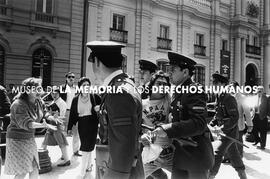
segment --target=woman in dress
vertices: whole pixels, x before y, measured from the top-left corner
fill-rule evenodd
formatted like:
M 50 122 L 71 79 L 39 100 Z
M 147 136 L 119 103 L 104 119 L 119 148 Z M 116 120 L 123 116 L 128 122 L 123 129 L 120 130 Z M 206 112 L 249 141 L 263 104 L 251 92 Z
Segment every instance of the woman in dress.
M 66 109 L 67 109 L 65 101 L 60 97 L 60 90 L 58 87 L 56 90 L 55 88 L 51 94 L 53 99 L 53 102 L 47 107 L 51 114 L 52 115 L 54 116 L 57 121 L 56 126 L 57 126 L 57 130 L 55 131 L 48 129 L 45 135 L 44 140 L 42 146 L 43 149 L 46 149 L 48 145 L 49 146 L 59 146 L 61 150 L 62 154 L 61 159 L 60 157 L 61 162 L 57 166 L 61 167 L 68 166 L 70 165 L 70 161 L 68 155 L 67 149 L 68 143 L 66 138 L 63 132 L 65 127 L 62 119 L 64 119 L 66 114 Z
M 101 100 L 99 96 L 95 94 L 91 94 L 84 91 L 75 97 L 74 96 L 71 106 L 68 128 L 68 133 L 70 133 L 73 125 L 75 125 L 78 121 L 78 130 L 81 143 L 80 149 L 82 153 L 81 176 L 84 177 L 88 171 L 92 171 L 91 157 L 91 153 L 94 149 L 96 142 L 97 133 L 98 129 L 98 120 L 97 113 Z M 91 84 L 90 80 L 85 77 L 81 77 L 78 82 L 78 88 L 83 89 L 89 88 Z
M 33 78 L 28 78 L 22 82 L 22 89 L 20 94 L 16 98 L 11 107 L 10 123 L 7 129 L 6 140 L 6 153 L 5 170 L 5 174 L 10 175 L 15 175 L 15 179 L 24 178 L 29 172 L 29 178 L 34 179 L 38 178 L 39 161 L 38 156 L 37 146 L 35 140 L 35 128 L 41 128 L 48 127 L 47 122 L 39 123 L 43 117 L 47 117 L 51 120 L 54 118 L 51 116 L 45 116 L 42 104 L 38 99 L 39 97 L 39 90 L 42 89 L 41 84 L 41 79 Z

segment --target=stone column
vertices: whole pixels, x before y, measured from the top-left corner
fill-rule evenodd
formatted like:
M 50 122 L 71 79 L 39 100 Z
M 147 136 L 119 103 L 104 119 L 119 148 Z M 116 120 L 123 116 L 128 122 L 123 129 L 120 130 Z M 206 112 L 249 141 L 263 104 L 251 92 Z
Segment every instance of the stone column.
M 246 72 L 245 74 L 246 70 L 245 71 L 246 63 L 246 40 L 245 38 L 241 38 L 241 64 L 242 66 L 240 74 L 241 74 L 241 81 L 239 81 L 240 86 L 241 85 L 244 85 L 246 78 Z
M 241 13 L 244 17 L 246 14 L 246 9 L 247 5 L 245 4 L 247 4 L 246 0 L 240 0 L 242 1 L 241 6 Z M 238 1 L 239 0 L 237 0 L 237 1 Z
M 241 78 L 241 38 L 237 37 L 236 39 L 235 37 L 235 49 L 234 64 L 234 80 L 238 81 L 240 84 Z
M 269 34 L 265 43 L 264 50 L 264 74 L 263 78 L 265 91 L 269 94 L 270 90 L 269 88 L 270 82 L 270 69 L 269 71 L 270 67 L 270 34 Z
M 270 1 L 268 0 L 264 0 L 264 23 L 265 25 L 269 25 L 270 24 L 269 19 L 270 21 L 270 11 L 269 13 L 270 9 Z
M 242 4 L 241 0 L 236 0 L 236 15 L 241 15 L 241 2 Z

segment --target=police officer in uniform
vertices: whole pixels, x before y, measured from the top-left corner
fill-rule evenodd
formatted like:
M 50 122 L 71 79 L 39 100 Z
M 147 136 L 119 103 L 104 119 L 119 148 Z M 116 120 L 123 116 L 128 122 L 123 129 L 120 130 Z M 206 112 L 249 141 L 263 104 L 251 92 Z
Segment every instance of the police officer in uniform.
M 142 99 L 146 99 L 148 95 L 149 89 L 146 89 L 146 88 L 148 85 L 152 76 L 155 72 L 157 69 L 157 65 L 154 63 L 150 61 L 146 60 L 139 60 L 140 69 L 141 79 L 142 85 L 144 88 L 145 89 L 141 95 Z
M 217 95 L 217 102 L 216 113 L 213 120 L 210 124 L 212 126 L 218 125 L 213 131 L 218 134 L 219 132 L 223 132 L 225 135 L 238 140 L 239 131 L 238 130 L 238 122 L 239 116 L 237 103 L 235 98 L 231 94 L 227 93 L 222 93 Z M 236 144 L 231 140 L 223 136 L 220 136 L 220 140 L 216 149 L 215 150 L 215 163 L 213 167 L 210 171 L 210 179 L 214 178 L 217 173 L 219 169 L 225 153 L 227 153 L 232 165 L 238 173 L 240 179 L 246 179 L 245 167 L 242 160 Z M 219 87 L 226 86 L 228 82 L 227 78 L 217 73 L 212 74 L 214 86 Z
M 166 135 L 174 140 L 175 152 L 173 160 L 172 179 L 208 179 L 209 170 L 212 166 L 214 162 L 214 157 L 212 145 L 210 139 L 210 134 L 207 126 L 207 122 L 206 118 L 207 114 L 206 104 L 207 98 L 206 94 L 202 92 L 202 93 L 196 92 L 198 93 L 177 93 L 173 94 L 171 106 L 172 119 L 172 123 L 162 125 L 155 129 L 154 134 L 161 137 L 165 137 Z M 199 85 L 193 82 L 191 78 L 195 69 L 194 65 L 197 63 L 188 57 L 172 52 L 168 52 L 168 57 L 170 61 L 171 73 L 171 82 L 180 88 L 193 86 L 197 89 Z
M 102 123 L 102 125 L 108 125 L 104 128 L 107 129 L 107 136 L 109 152 L 109 159 L 107 169 L 104 175 L 104 179 L 120 179 L 137 178 L 139 179 L 144 178 L 144 174 L 139 147 L 139 134 L 141 130 L 142 116 L 142 107 L 140 94 L 134 89 L 135 87 L 134 81 L 130 80 L 128 75 L 124 73 L 121 69 L 123 57 L 120 50 L 125 46 L 114 42 L 106 41 L 93 41 L 86 44 L 92 50 L 89 59 L 92 63 L 93 71 L 97 77 L 102 81 L 104 81 L 104 86 L 121 87 L 123 93 L 106 93 L 102 95 L 102 101 L 101 108 L 105 117 L 106 122 Z

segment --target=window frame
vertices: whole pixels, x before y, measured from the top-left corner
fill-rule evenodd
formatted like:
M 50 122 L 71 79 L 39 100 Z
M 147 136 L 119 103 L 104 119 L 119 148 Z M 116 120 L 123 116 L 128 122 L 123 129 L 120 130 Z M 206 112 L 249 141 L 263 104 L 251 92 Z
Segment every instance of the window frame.
M 0 5 L 7 5 L 8 4 L 8 0 L 1 0 L 0 2 L 3 1 L 5 1 L 5 3 L 0 3 Z
M 159 37 L 165 39 L 170 39 L 170 26 L 162 24 L 160 24 L 159 27 Z M 164 30 L 164 31 L 161 30 L 165 29 Z M 166 33 L 163 33 L 164 32 Z
M 193 80 L 198 83 L 202 85 L 205 85 L 206 79 L 206 67 L 203 65 L 199 65 L 201 64 L 195 66 L 195 70 L 193 76 Z M 198 71 L 201 69 L 202 69 L 202 72 Z
M 112 22 L 112 28 L 116 30 L 125 31 L 126 25 L 126 16 L 118 13 L 113 13 Z M 119 18 L 124 18 L 122 19 L 123 21 L 122 27 L 123 25 L 122 29 L 120 28 L 119 27 Z M 117 27 L 114 27 L 114 23 L 115 25 L 114 20 L 115 18 L 113 17 L 116 17 L 116 25 L 115 26 Z
M 228 41 L 227 39 L 222 39 L 222 48 L 220 48 L 224 51 L 228 51 L 229 48 Z M 225 48 L 224 49 L 224 47 L 225 47 Z
M 255 47 L 259 47 L 259 38 L 257 36 L 253 36 L 253 44 Z
M 38 0 L 36 0 L 36 4 L 35 9 L 36 7 L 35 11 L 38 13 L 48 14 L 53 15 L 54 11 L 54 0 L 51 0 L 51 12 L 49 13 L 46 12 L 47 8 L 47 1 L 49 0 L 42 0 L 42 12 L 38 11 Z
M 5 80 L 4 76 L 5 78 L 5 66 L 6 54 L 5 56 L 6 52 L 5 49 L 0 43 L 0 51 L 1 49 L 3 53 L 2 56 L 3 54 L 2 68 L 2 74 L 0 74 L 1 75 L 0 80 L 0 84 L 4 85 Z
M 204 43 L 205 40 L 204 37 L 204 34 L 200 33 L 196 33 L 195 40 L 195 45 L 202 46 L 204 46 L 205 41 Z

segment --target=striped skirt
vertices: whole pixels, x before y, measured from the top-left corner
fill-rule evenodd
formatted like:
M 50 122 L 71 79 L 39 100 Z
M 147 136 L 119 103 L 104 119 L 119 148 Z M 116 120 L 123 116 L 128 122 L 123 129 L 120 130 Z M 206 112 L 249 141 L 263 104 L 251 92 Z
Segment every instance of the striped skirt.
M 15 139 L 7 138 L 6 143 L 6 154 L 5 169 L 4 173 L 8 175 L 16 175 L 23 174 L 31 172 L 35 169 L 39 169 L 39 161 L 37 147 L 36 143 L 34 138 L 28 139 Z

